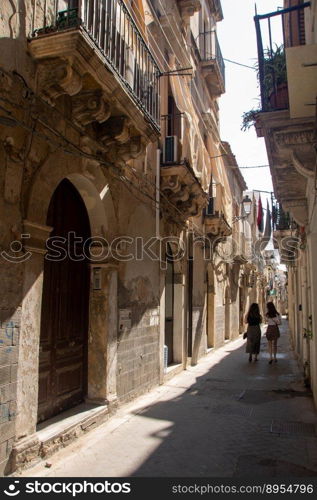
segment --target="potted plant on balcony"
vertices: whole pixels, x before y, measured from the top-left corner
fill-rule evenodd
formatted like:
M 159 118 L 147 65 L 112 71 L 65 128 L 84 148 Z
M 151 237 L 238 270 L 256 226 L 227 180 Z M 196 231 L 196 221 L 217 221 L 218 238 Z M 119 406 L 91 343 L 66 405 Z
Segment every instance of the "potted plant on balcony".
M 275 49 L 266 49 L 264 53 L 263 66 L 263 74 L 262 89 L 264 101 L 266 102 L 266 107 L 265 111 L 271 111 L 289 108 L 288 95 L 287 76 L 285 52 L 283 45 L 276 45 Z M 251 126 L 256 124 L 256 120 L 258 113 L 265 110 L 260 107 L 243 113 L 241 130 L 245 131 L 249 129 Z M 256 63 L 254 67 L 257 72 L 258 83 L 260 80 L 259 63 Z
M 266 49 L 263 64 L 263 71 L 264 75 L 263 80 L 263 88 L 265 97 L 268 101 L 268 108 L 272 110 L 283 109 L 288 108 L 288 96 L 287 75 L 285 51 L 283 45 L 278 46 L 276 45 L 275 49 Z M 259 78 L 259 71 L 258 76 Z
M 242 123 L 241 130 L 244 131 L 248 130 L 252 125 L 256 125 L 256 119 L 261 110 L 259 106 L 258 108 L 254 109 L 248 111 L 243 113 L 242 118 Z

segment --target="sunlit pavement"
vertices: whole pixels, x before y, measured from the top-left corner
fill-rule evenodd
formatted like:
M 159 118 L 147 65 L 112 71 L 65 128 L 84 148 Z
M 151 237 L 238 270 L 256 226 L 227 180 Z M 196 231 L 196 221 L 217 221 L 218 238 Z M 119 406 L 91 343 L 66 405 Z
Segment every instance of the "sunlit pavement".
M 317 439 L 315 427 L 317 416 L 309 390 L 305 388 L 290 346 L 286 320 L 283 320 L 282 335 L 278 343 L 278 363 L 268 364 L 267 343 L 263 334 L 260 357 L 257 363 L 249 363 L 245 348 L 245 342 L 242 338 L 225 344 L 222 348 L 211 352 L 195 366 L 175 376 L 172 380 L 120 409 L 110 420 L 43 462 L 25 471 L 22 476 L 81 477 L 120 477 L 137 476 L 160 477 L 288 477 L 317 476 Z

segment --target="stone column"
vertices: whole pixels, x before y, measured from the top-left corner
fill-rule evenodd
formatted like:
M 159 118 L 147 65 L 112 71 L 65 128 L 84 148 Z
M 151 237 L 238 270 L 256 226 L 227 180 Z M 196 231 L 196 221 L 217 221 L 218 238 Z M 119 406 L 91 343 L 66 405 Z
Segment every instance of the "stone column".
M 214 337 L 215 321 L 215 288 L 213 284 L 208 283 L 207 286 L 207 335 L 208 339 L 207 344 L 207 348 L 212 347 L 214 347 L 215 341 Z
M 88 394 L 87 401 L 100 404 L 111 405 L 115 404 L 117 397 L 116 379 L 117 375 L 117 331 L 118 327 L 117 296 L 118 268 L 117 264 L 107 263 L 95 263 L 91 265 L 91 282 L 89 324 L 88 361 Z
M 16 437 L 19 438 L 32 435 L 36 431 L 38 403 L 39 348 L 40 334 L 44 257 L 46 252 L 45 245 L 47 239 L 52 229 L 51 227 L 39 225 L 28 221 L 24 221 L 24 233 L 27 234 L 25 249 L 30 255 L 24 266 L 24 271 L 23 294 L 18 369 L 17 402 Z
M 185 292 L 185 277 L 183 273 L 174 273 L 174 309 L 173 313 L 174 319 L 173 326 L 174 354 L 174 361 L 177 363 L 186 363 L 184 355 L 184 343 L 185 321 L 185 303 L 186 299 Z

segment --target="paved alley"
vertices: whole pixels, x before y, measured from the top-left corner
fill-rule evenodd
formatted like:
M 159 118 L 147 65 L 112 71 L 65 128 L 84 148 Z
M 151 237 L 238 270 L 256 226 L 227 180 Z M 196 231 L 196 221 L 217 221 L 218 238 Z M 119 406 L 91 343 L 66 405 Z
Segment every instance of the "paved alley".
M 278 362 L 272 365 L 268 364 L 267 344 L 264 334 L 262 338 L 260 359 L 257 363 L 249 363 L 243 338 L 227 343 L 219 350 L 211 352 L 195 366 L 181 373 L 165 384 L 121 408 L 109 421 L 82 437 L 47 460 L 23 472 L 22 476 L 53 477 L 120 477 L 137 476 L 160 477 L 241 477 L 253 476 L 286 477 L 317 476 L 317 442 L 316 429 L 317 417 L 310 392 L 305 388 L 290 346 L 286 320 L 284 319 L 279 345 Z

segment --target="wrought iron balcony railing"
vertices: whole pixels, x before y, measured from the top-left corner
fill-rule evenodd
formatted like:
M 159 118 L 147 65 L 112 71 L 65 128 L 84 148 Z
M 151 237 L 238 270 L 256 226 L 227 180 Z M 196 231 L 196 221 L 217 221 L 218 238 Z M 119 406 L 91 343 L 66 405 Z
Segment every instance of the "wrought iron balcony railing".
M 285 51 L 288 47 L 291 47 L 305 44 L 305 34 L 304 9 L 310 6 L 310 2 L 304 2 L 292 7 L 262 15 L 257 15 L 254 17 L 257 37 L 258 59 L 258 77 L 260 85 L 262 111 L 272 111 L 284 109 L 288 109 L 289 105 L 287 81 L 287 73 Z M 273 20 L 278 21 L 278 26 L 272 24 Z
M 272 220 L 273 230 L 276 231 L 280 231 L 291 230 L 296 228 L 296 224 L 288 212 L 285 212 L 280 204 L 276 202 L 272 207 Z
M 198 48 L 201 60 L 205 62 L 214 61 L 217 63 L 221 77 L 223 81 L 223 85 L 225 85 L 225 65 L 217 35 L 215 30 L 209 31 L 200 33 L 198 37 Z
M 160 115 L 159 110 L 159 81 L 160 71 L 157 64 L 148 47 L 146 42 L 133 17 L 122 0 L 72 0 L 60 2 L 57 0 L 56 12 L 44 17 L 43 26 L 33 32 L 32 37 L 38 37 L 66 30 L 84 30 L 89 36 L 105 60 L 106 65 L 115 72 L 132 98 L 152 122 L 159 128 Z M 59 11 L 59 6 L 66 4 L 70 7 L 66 10 Z

